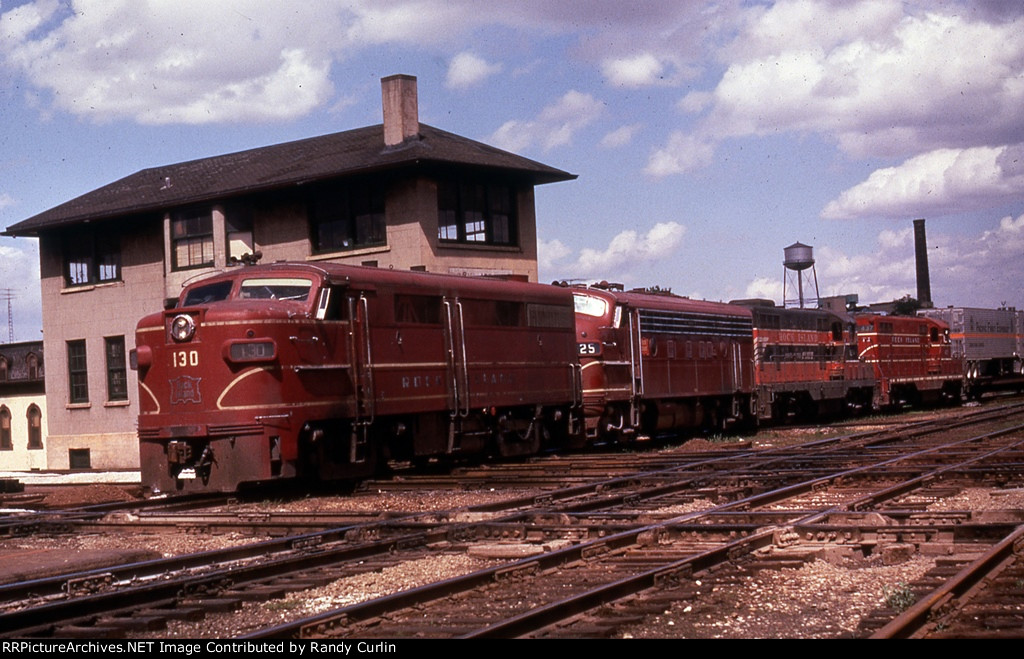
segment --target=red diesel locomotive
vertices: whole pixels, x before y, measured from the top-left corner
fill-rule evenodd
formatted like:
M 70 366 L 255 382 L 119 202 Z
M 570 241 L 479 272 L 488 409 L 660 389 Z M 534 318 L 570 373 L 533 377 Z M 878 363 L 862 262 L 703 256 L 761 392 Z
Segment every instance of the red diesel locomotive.
M 335 265 L 276 264 L 233 269 L 186 287 L 176 308 L 144 317 L 138 325 L 136 354 L 141 402 L 139 429 L 143 484 L 156 493 L 235 489 L 242 483 L 301 476 L 324 479 L 357 478 L 372 474 L 378 462 L 387 458 L 418 460 L 433 456 L 475 452 L 507 456 L 537 452 L 543 442 L 563 442 L 578 434 L 576 413 L 581 397 L 571 290 L 552 286 Z
M 858 360 L 855 324 L 831 312 L 818 309 L 798 309 L 777 307 L 770 300 L 748 300 L 735 302 L 751 309 L 753 322 L 754 370 L 757 388 L 756 411 L 759 420 L 783 421 L 789 418 L 811 418 L 823 414 L 834 414 L 871 408 L 875 383 L 873 367 Z
M 583 410 L 588 438 L 611 440 L 648 437 L 657 431 L 701 427 L 719 429 L 751 419 L 751 401 L 754 385 L 751 355 L 751 314 L 747 309 L 727 304 L 694 300 L 673 295 L 616 290 L 606 287 L 574 288 L 578 347 L 583 381 Z
M 875 407 L 887 407 L 904 403 L 917 404 L 923 403 L 954 402 L 960 401 L 963 383 L 963 361 L 952 357 L 948 325 L 932 318 L 863 314 L 856 317 L 859 359 L 875 369 Z

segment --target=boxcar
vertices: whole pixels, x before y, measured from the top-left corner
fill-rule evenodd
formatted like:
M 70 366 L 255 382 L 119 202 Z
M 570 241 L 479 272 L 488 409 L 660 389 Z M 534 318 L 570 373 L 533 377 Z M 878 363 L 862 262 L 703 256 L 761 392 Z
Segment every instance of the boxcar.
M 949 325 L 953 357 L 963 359 L 965 383 L 968 395 L 975 396 L 990 391 L 1024 388 L 1024 364 L 1022 360 L 1022 343 L 1024 339 L 1024 313 L 1013 308 L 990 309 L 952 306 L 947 308 L 922 310 L 918 312 L 921 316 L 942 321 Z

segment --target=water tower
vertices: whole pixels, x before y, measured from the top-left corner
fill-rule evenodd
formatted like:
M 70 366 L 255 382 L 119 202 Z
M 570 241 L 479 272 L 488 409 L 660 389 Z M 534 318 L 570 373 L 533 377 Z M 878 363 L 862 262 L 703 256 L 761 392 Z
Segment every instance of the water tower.
M 819 304 L 819 294 L 812 247 L 797 242 L 784 249 L 784 280 L 783 303 L 784 307 L 798 306 L 800 308 L 810 307 L 817 308 Z M 795 279 L 797 297 L 793 299 L 788 298 Z M 807 291 L 810 293 L 813 284 L 813 298 L 805 298 L 805 278 L 807 282 Z

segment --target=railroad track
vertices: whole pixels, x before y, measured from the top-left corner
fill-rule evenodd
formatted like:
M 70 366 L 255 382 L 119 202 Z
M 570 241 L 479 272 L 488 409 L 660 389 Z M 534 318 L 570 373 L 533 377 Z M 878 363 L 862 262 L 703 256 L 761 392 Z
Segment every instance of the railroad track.
M 807 502 L 808 493 L 819 498 L 834 488 L 833 498 L 847 501 L 842 507 L 851 510 L 863 509 L 867 502 L 885 501 L 911 490 L 901 481 L 876 485 L 879 474 L 905 459 L 920 461 L 924 454 L 932 454 L 936 461 L 909 481 L 923 482 L 942 471 L 953 471 L 984 458 L 977 456 L 951 463 L 938 457 L 966 443 L 985 444 L 1011 432 L 1020 434 L 1024 426 L 914 450 L 906 457 L 896 457 L 831 475 L 828 487 L 821 478 L 810 480 L 648 526 L 633 529 L 515 563 L 290 623 L 256 633 L 253 638 L 289 636 L 307 637 L 338 636 L 394 638 L 407 636 L 442 637 L 578 636 L 581 632 L 575 619 L 585 611 L 592 622 L 594 609 L 607 612 L 609 604 L 653 590 L 662 592 L 692 581 L 694 576 L 752 555 L 769 546 L 785 548 L 801 544 L 798 561 L 806 558 L 814 544 L 877 542 L 878 538 L 865 538 L 863 514 L 844 529 L 830 512 L 841 508 L 834 500 Z M 947 541 L 955 533 L 950 522 L 925 524 L 919 519 L 904 528 L 886 524 L 884 533 L 902 540 L 914 535 L 921 542 Z M 732 511 L 766 507 L 789 511 L 788 517 L 776 515 L 769 524 L 715 524 L 716 516 Z M 989 459 L 1005 452 L 1021 452 L 1024 438 L 997 446 L 988 445 L 981 455 Z M 613 626 L 605 612 L 601 627 L 606 631 Z M 877 486 L 849 484 L 858 477 Z M 588 633 L 594 633 L 593 622 L 588 623 Z M 628 620 L 635 612 L 626 607 Z M 647 604 L 660 598 L 644 598 Z
M 23 601 L 29 591 L 0 587 L 8 612 L 0 616 L 0 629 L 11 635 L 119 635 L 156 626 L 169 619 L 235 606 L 242 600 L 269 597 L 438 551 L 464 552 L 472 545 L 514 544 L 556 548 L 447 582 L 423 587 L 263 632 L 268 635 L 399 633 L 401 629 L 383 627 L 380 620 L 399 619 L 405 611 L 452 600 L 478 603 L 467 609 L 477 615 L 469 625 L 466 611 L 452 613 L 458 624 L 429 628 L 440 635 L 516 635 L 550 633 L 553 625 L 608 603 L 674 585 L 683 588 L 696 575 L 773 546 L 803 556 L 826 543 L 854 547 L 872 541 L 861 510 L 870 509 L 1020 449 L 1005 436 L 1018 431 L 998 430 L 1004 439 L 984 437 L 978 432 L 987 421 L 987 412 L 971 414 L 965 422 L 978 430 L 956 440 L 933 440 L 934 433 L 951 431 L 949 421 L 929 429 L 924 422 L 902 430 L 916 439 L 876 433 L 826 439 L 787 449 L 689 455 L 673 466 L 661 463 L 649 471 L 572 486 L 498 505 L 359 523 L 225 552 L 138 564 L 118 570 L 68 575 L 29 586 L 38 599 L 33 603 Z M 942 523 L 905 524 L 919 534 L 952 535 L 964 518 Z M 482 604 L 503 598 L 495 584 L 506 584 L 510 598 L 533 603 L 528 612 Z M 889 511 L 886 533 L 907 533 L 900 511 Z M 482 611 L 505 612 L 505 620 L 479 618 Z M 840 523 L 841 514 L 860 514 L 860 522 Z M 523 592 L 523 586 L 539 587 L 546 592 Z M 437 621 L 446 616 L 438 609 L 429 615 Z M 680 507 L 696 505 L 694 512 L 679 513 Z M 406 617 L 403 629 L 416 629 Z
M 85 525 L 117 512 L 128 512 L 137 514 L 147 510 L 168 512 L 193 509 L 197 507 L 224 505 L 236 499 L 233 495 L 212 493 L 179 496 L 144 500 L 121 501 L 77 506 L 55 510 L 38 510 L 28 509 L 19 512 L 9 513 L 0 519 L 0 537 L 13 537 L 33 535 L 40 533 L 63 533 L 75 531 Z
M 973 561 L 955 564 L 946 579 L 932 585 L 925 580 L 914 584 L 917 602 L 873 633 L 871 638 L 1021 638 L 1024 634 L 1024 524 L 1015 528 L 987 551 Z

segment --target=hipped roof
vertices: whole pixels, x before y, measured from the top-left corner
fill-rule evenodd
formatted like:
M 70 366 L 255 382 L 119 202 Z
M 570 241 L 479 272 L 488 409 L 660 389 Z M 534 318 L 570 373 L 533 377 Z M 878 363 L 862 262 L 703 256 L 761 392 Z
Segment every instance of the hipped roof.
M 574 175 L 529 159 L 420 123 L 419 135 L 396 146 L 384 146 L 383 125 L 378 125 L 244 151 L 142 170 L 8 227 L 4 235 L 17 236 L 38 235 L 40 231 L 77 224 L 91 220 L 121 217 L 232 197 L 249 193 L 287 188 L 337 177 L 432 165 L 462 166 L 499 171 L 521 176 L 535 185 L 574 179 Z

